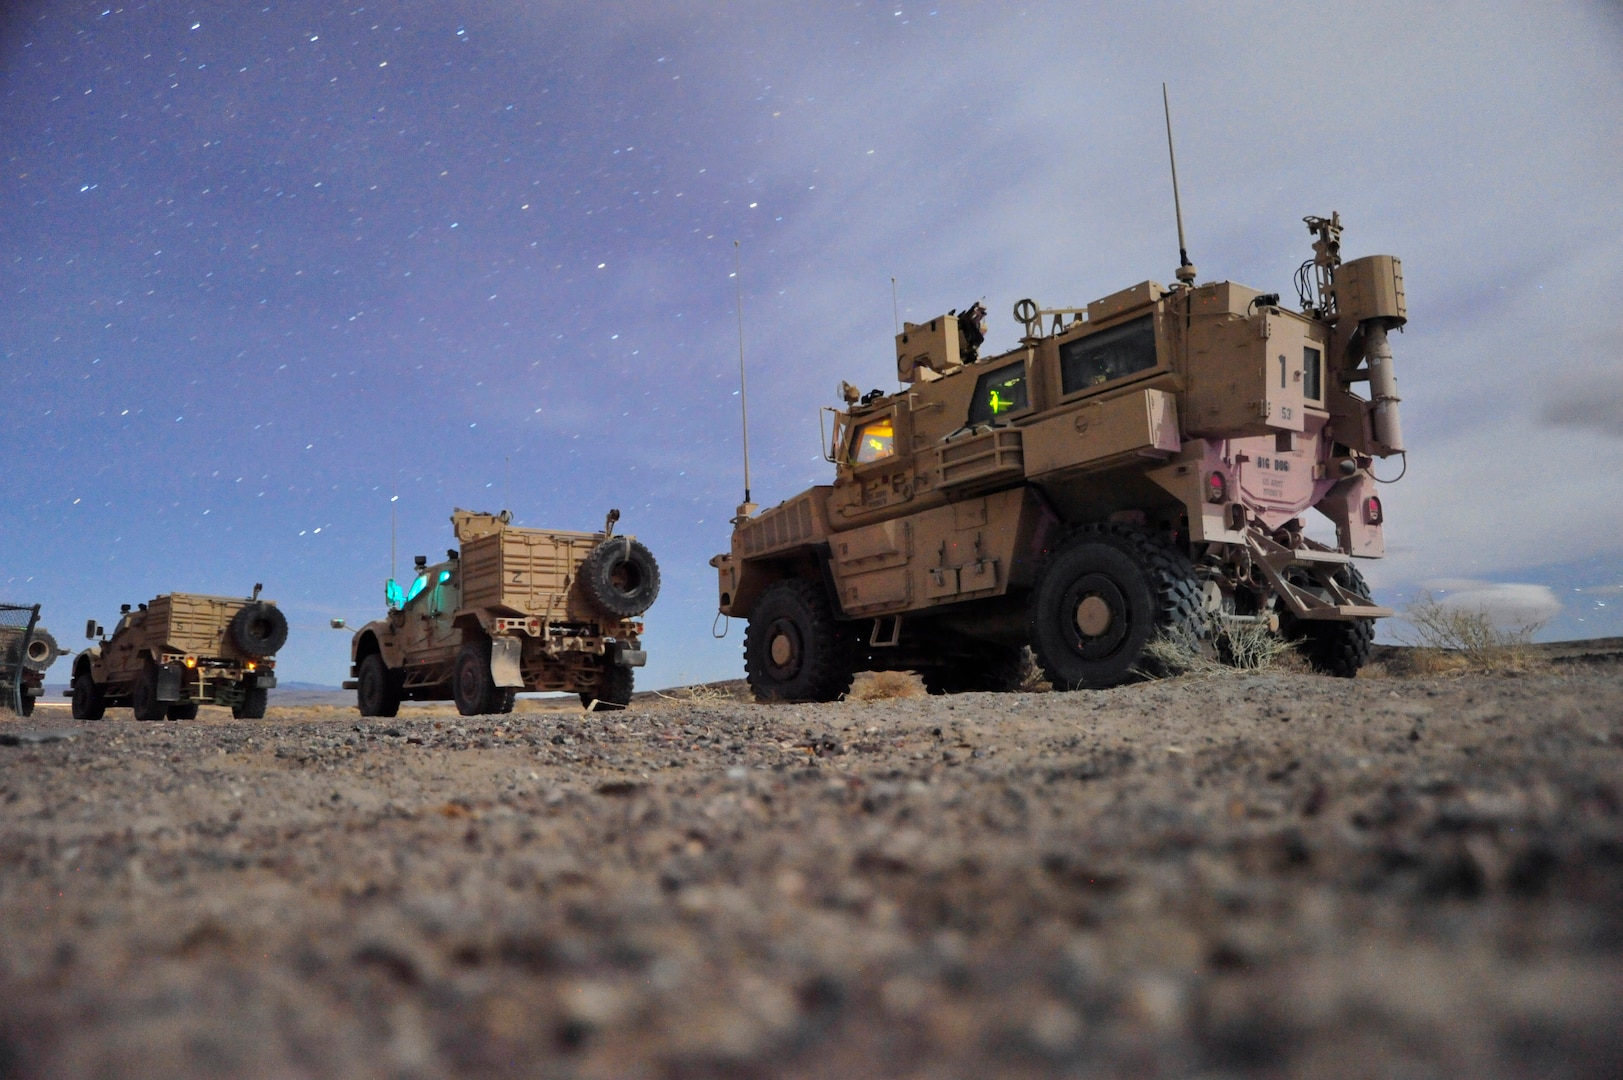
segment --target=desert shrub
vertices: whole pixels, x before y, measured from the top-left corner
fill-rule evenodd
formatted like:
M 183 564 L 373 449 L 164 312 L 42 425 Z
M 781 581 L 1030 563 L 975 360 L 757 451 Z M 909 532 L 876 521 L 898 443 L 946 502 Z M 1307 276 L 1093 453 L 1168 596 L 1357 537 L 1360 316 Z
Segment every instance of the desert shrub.
M 922 682 L 918 676 L 908 672 L 883 671 L 858 674 L 848 697 L 852 701 L 879 701 L 925 696 L 925 690 Z
M 1398 636 L 1412 650 L 1403 660 L 1401 666 L 1406 674 L 1444 674 L 1462 672 L 1496 672 L 1522 670 L 1532 665 L 1533 656 L 1529 647 L 1533 637 L 1545 624 L 1543 620 L 1519 622 L 1502 627 L 1484 610 L 1438 602 L 1429 592 L 1424 592 L 1404 609 L 1401 619 L 1410 628 Z
M 1256 672 L 1274 668 L 1294 654 L 1293 645 L 1263 623 L 1238 622 L 1222 619 L 1213 614 L 1208 616 L 1199 642 L 1192 642 L 1182 637 L 1159 636 L 1146 645 L 1145 654 L 1148 664 L 1141 665 L 1147 673 L 1164 677 L 1183 675 L 1214 676 L 1240 671 Z

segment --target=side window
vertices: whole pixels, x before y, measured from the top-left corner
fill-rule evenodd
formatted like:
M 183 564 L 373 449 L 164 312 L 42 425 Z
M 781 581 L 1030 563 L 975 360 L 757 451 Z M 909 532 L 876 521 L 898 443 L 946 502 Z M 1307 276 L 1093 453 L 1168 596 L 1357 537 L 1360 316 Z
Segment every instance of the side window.
M 857 428 L 853 439 L 850 459 L 853 464 L 870 463 L 891 457 L 895 454 L 893 417 L 887 415 L 868 421 Z
M 1322 401 L 1322 355 L 1320 349 L 1313 347 L 1304 347 L 1304 377 L 1303 392 L 1304 398 L 1314 401 Z
M 1061 369 L 1062 393 L 1071 394 L 1153 368 L 1157 361 L 1153 317 L 1148 315 L 1131 322 L 1063 344 L 1059 349 Z
M 968 425 L 974 425 L 1021 412 L 1029 406 L 1025 365 L 1022 361 L 985 373 L 978 379 L 968 415 Z

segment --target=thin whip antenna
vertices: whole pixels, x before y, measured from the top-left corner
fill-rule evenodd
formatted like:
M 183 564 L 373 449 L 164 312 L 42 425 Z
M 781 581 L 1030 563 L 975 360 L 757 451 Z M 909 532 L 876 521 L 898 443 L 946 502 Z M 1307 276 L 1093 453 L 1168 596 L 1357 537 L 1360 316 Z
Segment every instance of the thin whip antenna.
M 1167 84 L 1163 82 L 1163 101 L 1169 149 L 1169 157 L 1175 206 L 1180 257 L 1180 265 L 1176 273 L 1177 280 L 1186 284 L 1193 283 L 1196 276 L 1195 269 L 1188 256 L 1182 219 L 1173 140 Z
M 504 480 L 503 509 L 510 509 L 511 505 L 510 500 L 510 455 L 504 455 Z
M 391 549 L 389 573 L 389 578 L 394 579 L 397 568 L 396 542 L 397 534 L 397 524 L 396 509 L 397 505 L 398 471 L 392 479 L 390 509 L 391 507 Z
M 751 501 L 751 490 L 748 443 L 747 392 L 745 368 L 744 327 L 742 303 L 741 256 L 739 241 L 735 240 L 735 274 L 739 343 L 740 387 L 744 477 L 744 496 L 743 503 L 747 506 Z M 745 512 L 741 506 L 739 516 L 745 516 Z

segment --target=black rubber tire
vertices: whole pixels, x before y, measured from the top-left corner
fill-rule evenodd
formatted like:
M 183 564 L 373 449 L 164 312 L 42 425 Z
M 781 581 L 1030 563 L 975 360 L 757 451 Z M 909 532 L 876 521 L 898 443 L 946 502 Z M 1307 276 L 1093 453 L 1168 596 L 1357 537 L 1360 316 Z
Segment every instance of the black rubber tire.
M 457 656 L 452 676 L 453 698 L 459 713 L 464 716 L 485 715 L 499 713 L 504 696 L 503 690 L 495 685 L 491 669 L 491 643 L 487 638 L 465 643 Z
M 628 537 L 612 537 L 600 543 L 581 564 L 579 578 L 588 596 L 594 604 L 609 614 L 625 618 L 637 616 L 649 609 L 658 597 L 660 586 L 660 572 L 654 557 L 640 542 Z
M 261 687 L 254 687 L 246 689 L 243 701 L 239 704 L 232 707 L 233 717 L 237 719 L 246 719 L 259 720 L 265 717 L 268 707 L 268 689 Z
M 973 692 L 1006 692 L 1018 689 L 1024 677 L 1024 648 L 984 643 L 979 645 L 974 658 L 962 658 L 952 663 L 924 669 L 919 673 L 927 692 L 932 695 L 940 695 Z
M 171 721 L 187 721 L 196 719 L 200 706 L 197 701 L 173 703 L 169 705 L 166 711 L 167 718 Z
M 589 691 L 582 691 L 580 695 L 582 706 L 590 711 L 609 711 L 622 709 L 629 705 L 634 689 L 634 669 L 616 664 L 609 664 L 603 671 L 595 688 Z
M 98 721 L 103 719 L 107 707 L 105 689 L 95 683 L 90 674 L 87 665 L 82 671 L 74 675 L 71 714 L 73 719 L 81 721 Z
M 1139 527 L 1116 523 L 1088 525 L 1074 533 L 1044 565 L 1028 605 L 1028 625 L 1031 644 L 1039 664 L 1055 690 L 1110 687 L 1158 672 L 1156 664 L 1144 655 L 1146 646 L 1159 635 L 1193 648 L 1198 648 L 1201 606 L 1200 584 L 1187 557 Z M 1090 597 L 1103 601 L 1110 620 L 1097 635 L 1084 635 L 1076 621 L 1079 606 Z
M 149 661 L 137 679 L 131 694 L 131 705 L 136 721 L 161 721 L 167 718 L 168 703 L 159 700 L 157 695 L 159 670 L 156 664 Z
M 19 707 L 19 716 L 24 717 L 28 717 L 33 714 L 37 698 L 27 694 L 20 694 L 18 703 Z
M 401 696 L 396 678 L 379 654 L 371 653 L 362 659 L 357 678 L 357 707 L 361 716 L 389 718 L 397 716 L 401 702 Z
M 232 640 L 241 651 L 250 656 L 264 658 L 272 657 L 285 643 L 288 635 L 288 626 L 285 616 L 272 604 L 262 601 L 255 601 L 240 609 L 232 619 L 229 627 Z
M 1339 678 L 1354 678 L 1360 668 L 1368 662 L 1373 649 L 1374 619 L 1333 620 L 1293 620 L 1288 635 L 1298 638 L 1298 648 L 1315 672 Z M 1371 596 L 1369 588 L 1359 569 L 1350 565 L 1337 570 L 1334 576 L 1339 584 L 1366 600 Z
M 840 632 L 822 585 L 801 579 L 785 579 L 769 585 L 755 603 L 748 618 L 744 643 L 746 678 L 758 703 L 835 701 L 849 691 L 854 678 L 854 659 L 849 636 Z M 783 659 L 774 659 L 773 648 L 781 638 Z
M 61 654 L 61 650 L 55 638 L 49 631 L 36 626 L 32 632 L 27 652 L 30 656 L 24 660 L 24 665 L 31 670 L 42 672 L 48 669 Z M 39 655 L 40 659 L 33 659 L 34 655 Z

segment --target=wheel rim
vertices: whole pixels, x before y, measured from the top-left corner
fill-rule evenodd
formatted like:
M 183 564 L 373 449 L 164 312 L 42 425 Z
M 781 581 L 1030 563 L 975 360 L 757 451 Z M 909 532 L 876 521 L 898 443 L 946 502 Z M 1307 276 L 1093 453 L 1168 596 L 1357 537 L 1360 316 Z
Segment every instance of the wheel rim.
M 459 671 L 458 688 L 460 697 L 463 702 L 472 703 L 476 701 L 480 690 L 478 673 L 472 663 L 464 663 Z
M 803 645 L 798 628 L 790 620 L 780 619 L 771 624 L 767 633 L 766 663 L 767 671 L 773 678 L 781 681 L 793 678 L 799 671 L 802 661 Z
M 1059 612 L 1064 622 L 1066 643 L 1075 654 L 1086 661 L 1106 658 L 1116 651 L 1126 639 L 1130 630 L 1129 608 L 1126 596 L 1115 581 L 1102 573 L 1089 573 L 1079 577 L 1067 588 L 1060 601 Z

